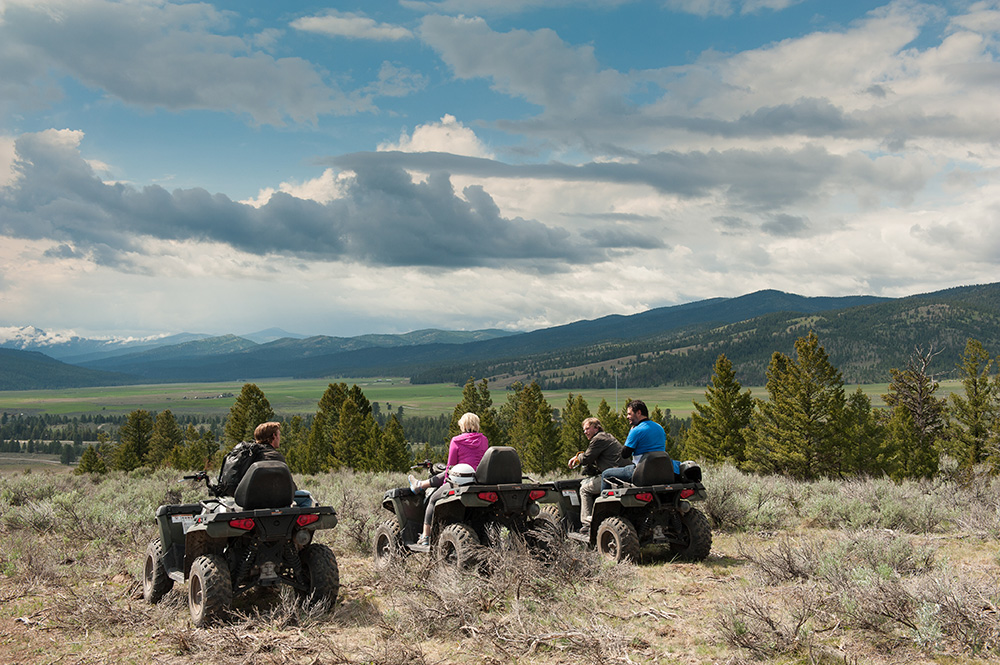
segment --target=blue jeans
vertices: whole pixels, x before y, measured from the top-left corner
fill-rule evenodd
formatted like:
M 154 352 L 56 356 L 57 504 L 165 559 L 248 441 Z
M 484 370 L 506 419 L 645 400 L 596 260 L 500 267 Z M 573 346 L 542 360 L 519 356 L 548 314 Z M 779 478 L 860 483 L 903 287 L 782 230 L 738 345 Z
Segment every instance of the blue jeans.
M 611 489 L 613 486 L 607 479 L 612 478 L 628 481 L 630 482 L 636 466 L 634 463 L 623 467 L 612 467 L 602 472 L 602 483 L 601 490 Z

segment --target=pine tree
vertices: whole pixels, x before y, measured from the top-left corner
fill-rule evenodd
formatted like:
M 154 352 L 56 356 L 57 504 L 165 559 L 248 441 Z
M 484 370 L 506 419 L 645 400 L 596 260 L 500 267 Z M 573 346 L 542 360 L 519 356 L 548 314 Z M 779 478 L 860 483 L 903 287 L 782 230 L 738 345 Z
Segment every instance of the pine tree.
M 511 444 L 519 452 L 524 470 L 542 473 L 553 470 L 557 467 L 561 453 L 558 444 L 558 430 L 553 418 L 553 409 L 546 401 L 537 382 L 532 382 L 528 387 L 518 382 L 511 386 L 507 401 L 501 409 L 500 415 Z
M 184 439 L 183 434 L 172 412 L 168 409 L 157 414 L 153 426 L 149 446 L 144 459 L 146 465 L 155 468 L 168 464 L 175 448 L 183 446 Z
M 103 474 L 107 472 L 107 466 L 93 445 L 86 448 L 80 458 L 79 463 L 73 473 L 79 475 L 86 473 L 92 473 Z
M 586 401 L 582 395 L 574 395 L 569 393 L 563 412 L 559 432 L 559 448 L 560 468 L 562 468 L 569 459 L 579 452 L 587 449 L 589 442 L 582 429 L 582 424 L 585 419 L 592 416 Z
M 630 427 L 629 422 L 623 413 L 614 413 L 605 399 L 602 400 L 598 407 L 597 417 L 601 422 L 605 431 L 609 433 L 622 443 L 626 440 Z
M 382 431 L 376 456 L 375 471 L 406 472 L 411 463 L 403 429 L 397 417 L 393 414 L 388 419 Z
M 125 422 L 119 430 L 120 441 L 113 456 L 113 468 L 119 470 L 130 471 L 141 466 L 149 449 L 153 428 L 153 419 L 147 410 L 135 410 L 129 414 Z
M 746 469 L 746 438 L 753 410 L 753 400 L 749 390 L 742 392 L 742 387 L 735 375 L 731 361 L 724 354 L 718 356 L 714 368 L 711 385 L 705 390 L 706 404 L 694 403 L 695 411 L 691 416 L 691 425 L 685 441 L 685 456 L 708 462 L 729 462 L 741 469 Z
M 462 400 L 455 406 L 449 426 L 449 437 L 454 437 L 460 433 L 458 422 L 465 413 L 475 413 L 480 419 L 480 432 L 486 436 L 492 446 L 510 445 L 507 438 L 507 434 L 500 424 L 498 411 L 493 407 L 493 403 L 488 386 L 488 381 L 484 378 L 477 387 L 474 379 L 470 377 L 464 387 Z
M 845 413 L 846 419 L 848 447 L 845 452 L 845 472 L 878 477 L 889 472 L 889 465 L 886 458 L 885 439 L 886 435 L 885 428 L 872 408 L 870 399 L 859 387 L 848 399 Z
M 331 468 L 344 468 L 359 469 L 365 466 L 373 451 L 369 447 L 369 433 L 365 425 L 365 417 L 352 397 L 348 397 L 342 404 L 338 423 L 334 436 L 332 455 L 330 462 Z
M 775 351 L 767 371 L 766 388 L 769 394 L 769 401 L 758 400 L 751 420 L 753 433 L 747 445 L 747 467 L 753 470 L 786 474 L 804 480 L 839 474 L 843 469 L 843 458 L 847 447 L 845 410 L 846 398 L 841 374 L 830 362 L 815 333 L 811 331 L 806 337 L 798 339 L 795 344 L 797 360 Z
M 889 473 L 894 479 L 932 477 L 938 470 L 937 445 L 947 426 L 946 400 L 933 396 L 940 385 L 929 375 L 928 370 L 935 353 L 917 348 L 911 357 L 905 370 L 892 369 L 888 393 L 881 396 L 890 410 L 890 416 L 886 440 L 886 457 L 889 461 Z
M 255 428 L 260 424 L 274 420 L 274 412 L 264 393 L 256 384 L 246 383 L 243 387 L 230 410 L 224 429 L 225 443 L 227 452 L 238 443 L 242 441 L 252 441 Z
M 961 468 L 970 469 L 976 465 L 985 462 L 995 448 L 1000 397 L 996 377 L 993 373 L 994 362 L 980 342 L 969 338 L 959 366 L 965 395 L 955 392 L 950 394 L 950 422 L 944 447 L 946 451 L 957 459 Z
M 334 463 L 334 442 L 339 424 L 342 407 L 349 394 L 346 383 L 330 383 L 318 403 L 318 409 L 314 417 L 302 450 L 295 453 L 294 460 L 289 460 L 290 467 L 295 473 L 315 474 L 329 470 Z

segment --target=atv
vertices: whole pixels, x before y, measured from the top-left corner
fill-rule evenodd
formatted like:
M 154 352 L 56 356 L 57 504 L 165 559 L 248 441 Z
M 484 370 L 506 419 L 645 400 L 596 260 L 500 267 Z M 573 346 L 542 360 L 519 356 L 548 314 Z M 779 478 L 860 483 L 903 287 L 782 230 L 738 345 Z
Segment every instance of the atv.
M 580 542 L 619 562 L 626 559 L 638 562 L 641 548 L 648 546 L 664 546 L 676 557 L 702 561 L 709 555 L 712 541 L 711 525 L 704 514 L 692 506 L 692 502 L 706 500 L 707 496 L 699 466 L 693 462 L 683 462 L 676 466 L 665 452 L 646 453 L 636 467 L 631 482 L 609 479 L 616 486 L 604 491 L 596 498 L 589 530 L 581 533 L 579 488 L 582 479 L 560 480 L 546 483 L 550 490 L 541 501 L 552 505 L 545 506 L 544 512 L 552 515 L 570 540 Z
M 489 448 L 476 469 L 474 480 L 468 484 L 453 487 L 437 502 L 434 512 L 429 546 L 416 543 L 422 531 L 427 498 L 431 492 L 415 493 L 408 487 L 386 490 L 381 506 L 394 516 L 377 526 L 373 540 L 374 560 L 377 568 L 384 569 L 392 562 L 412 553 L 432 553 L 445 563 L 465 568 L 474 568 L 481 564 L 481 547 L 497 547 L 519 541 L 523 542 L 531 552 L 541 554 L 549 552 L 555 541 L 563 537 L 554 516 L 540 511 L 537 501 L 547 494 L 547 488 L 522 476 L 521 461 L 513 447 L 498 446 Z M 428 461 L 413 468 L 426 468 L 430 476 L 443 470 L 443 465 L 433 465 Z
M 335 528 L 337 518 L 333 507 L 315 505 L 309 492 L 295 489 L 289 469 L 283 462 L 261 461 L 252 464 L 231 497 L 216 497 L 189 504 L 161 505 L 155 512 L 160 535 L 150 542 L 146 551 L 143 578 L 143 598 L 150 603 L 157 603 L 176 583 L 188 582 L 188 601 L 192 622 L 199 627 L 207 625 L 229 608 L 234 598 L 256 587 L 286 587 L 294 590 L 297 596 L 308 601 L 334 604 L 339 590 L 339 572 L 335 555 L 326 545 L 312 542 L 315 530 Z M 211 493 L 216 493 L 205 471 L 183 479 L 205 482 Z

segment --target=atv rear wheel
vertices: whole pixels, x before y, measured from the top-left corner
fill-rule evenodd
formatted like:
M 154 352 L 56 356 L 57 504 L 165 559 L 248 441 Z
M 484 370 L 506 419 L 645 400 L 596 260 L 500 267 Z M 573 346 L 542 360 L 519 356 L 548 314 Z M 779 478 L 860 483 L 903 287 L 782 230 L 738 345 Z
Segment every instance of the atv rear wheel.
M 710 553 L 712 541 L 711 526 L 707 517 L 697 509 L 693 508 L 680 517 L 683 525 L 681 536 L 685 543 L 672 543 L 670 549 L 672 554 L 688 559 L 699 561 L 705 559 Z
M 525 540 L 529 550 L 534 556 L 547 557 L 552 555 L 565 540 L 565 532 L 558 516 L 543 509 L 534 519 L 525 535 Z
M 339 592 L 339 570 L 335 555 L 329 547 L 323 544 L 314 543 L 304 548 L 300 553 L 300 558 L 305 568 L 309 583 L 309 592 L 306 598 L 310 603 L 326 602 L 331 609 L 335 603 Z
M 373 551 L 375 567 L 379 570 L 383 570 L 390 566 L 393 562 L 401 558 L 406 552 L 402 545 L 401 533 L 396 518 L 385 521 L 376 528 L 373 540 Z
M 159 602 L 165 594 L 172 589 L 174 581 L 168 575 L 162 562 L 162 547 L 160 539 L 154 539 L 148 544 L 145 557 L 143 581 L 143 596 L 145 601 L 152 604 Z
M 619 517 L 609 517 L 601 522 L 597 532 L 597 549 L 603 554 L 613 559 L 617 563 L 625 560 L 638 561 L 640 550 L 638 536 L 634 525 L 626 519 Z
M 471 527 L 462 523 L 453 523 L 444 528 L 439 537 L 436 545 L 438 557 L 443 563 L 465 569 L 475 567 L 479 562 L 479 550 L 481 546 L 479 538 Z
M 201 555 L 194 560 L 191 569 L 188 592 L 189 608 L 194 626 L 201 627 L 209 625 L 214 619 L 226 611 L 231 605 L 233 594 L 229 569 L 223 557 L 216 554 Z

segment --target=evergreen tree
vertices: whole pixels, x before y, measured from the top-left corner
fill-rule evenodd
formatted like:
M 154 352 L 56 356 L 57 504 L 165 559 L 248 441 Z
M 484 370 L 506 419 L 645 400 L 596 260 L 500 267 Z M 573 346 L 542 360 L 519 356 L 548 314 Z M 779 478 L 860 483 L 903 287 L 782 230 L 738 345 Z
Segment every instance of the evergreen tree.
M 841 374 L 830 362 L 815 333 L 811 331 L 806 337 L 798 339 L 795 344 L 797 360 L 775 351 L 767 371 L 766 388 L 769 394 L 769 401 L 758 400 L 751 420 L 752 434 L 748 441 L 747 467 L 753 470 L 786 474 L 805 480 L 842 473 L 844 453 L 847 447 L 845 410 L 846 400 Z
M 406 472 L 411 464 L 402 426 L 394 413 L 388 419 L 382 431 L 376 456 L 375 471 Z
M 602 400 L 598 407 L 597 417 L 601 422 L 605 431 L 609 433 L 616 438 L 619 442 L 624 443 L 630 429 L 630 424 L 623 413 L 614 413 L 605 399 Z
M 885 428 L 872 408 L 870 399 L 859 387 L 848 399 L 845 414 L 846 418 L 848 447 L 845 452 L 845 471 L 870 476 L 878 476 L 888 473 L 890 466 L 886 458 L 885 439 L 886 435 Z
M 585 419 L 592 416 L 586 401 L 582 395 L 574 395 L 569 393 L 563 412 L 559 432 L 559 454 L 560 462 L 559 469 L 563 468 L 570 458 L 579 452 L 587 449 L 589 442 L 582 429 L 582 424 Z
M 345 383 L 330 383 L 319 401 L 318 409 L 313 418 L 303 450 L 295 455 L 293 460 L 288 461 L 292 470 L 298 473 L 314 474 L 329 470 L 334 462 L 334 442 L 340 421 L 342 407 L 348 395 L 348 389 Z M 295 466 L 291 466 L 292 461 L 296 462 Z
M 936 474 L 938 467 L 937 446 L 947 426 L 946 401 L 934 395 L 940 385 L 928 373 L 931 360 L 937 354 L 917 348 L 910 358 L 906 369 L 901 371 L 895 368 L 891 370 L 892 379 L 888 387 L 888 393 L 881 396 L 890 410 L 886 442 L 886 457 L 889 461 L 889 473 L 894 479 L 911 478 L 929 478 Z
M 542 473 L 554 470 L 558 464 L 561 453 L 558 443 L 558 429 L 553 419 L 553 408 L 547 403 L 537 382 L 533 382 L 528 387 L 518 382 L 511 387 L 507 402 L 501 409 L 501 418 L 510 441 L 521 457 L 522 465 L 525 470 Z
M 75 474 L 80 475 L 86 473 L 92 473 L 103 474 L 107 472 L 107 466 L 93 445 L 87 447 L 81 456 L 79 463 L 74 471 Z
M 685 452 L 688 457 L 708 462 L 729 462 L 741 469 L 746 469 L 746 438 L 753 410 L 753 400 L 749 390 L 742 392 L 742 387 L 735 375 L 732 364 L 723 353 L 716 360 L 712 380 L 705 393 L 706 404 L 694 403 L 695 411 L 691 416 L 691 425 L 686 437 Z
M 296 415 L 283 423 L 282 427 L 281 444 L 281 450 L 290 469 L 294 472 L 299 472 L 297 468 L 298 458 L 305 450 L 308 433 L 304 426 L 302 416 Z
M 259 424 L 274 420 L 274 412 L 264 393 L 256 384 L 246 383 L 243 387 L 230 410 L 224 429 L 226 452 L 230 450 L 238 443 L 242 441 L 253 441 L 253 434 L 255 429 Z
M 153 428 L 153 421 L 149 412 L 144 410 L 135 410 L 129 414 L 119 431 L 120 442 L 115 451 L 113 459 L 113 468 L 120 470 L 129 471 L 141 466 L 149 449 Z
M 157 414 L 153 426 L 149 446 L 144 459 L 146 465 L 154 468 L 162 466 L 168 463 L 175 448 L 183 447 L 184 439 L 183 434 L 178 423 L 172 412 L 168 409 Z
M 369 447 L 369 433 L 365 425 L 365 417 L 352 397 L 347 397 L 341 407 L 339 420 L 334 436 L 332 452 L 332 458 L 329 463 L 332 468 L 344 468 L 359 469 L 365 466 L 373 451 Z
M 946 451 L 958 460 L 961 468 L 968 469 L 987 460 L 996 448 L 998 413 L 1000 402 L 997 379 L 993 372 L 994 362 L 978 340 L 968 339 L 959 367 L 965 395 L 955 392 L 950 394 L 950 422 L 944 447 Z
M 60 463 L 66 465 L 71 465 L 76 459 L 76 454 L 73 444 L 67 443 L 62 445 L 60 459 Z
M 462 400 L 455 406 L 449 426 L 449 439 L 461 433 L 458 422 L 463 415 L 468 412 L 476 414 L 480 419 L 480 432 L 486 436 L 492 446 L 510 445 L 507 438 L 507 434 L 499 423 L 499 414 L 494 407 L 487 380 L 483 379 L 480 384 L 476 385 L 474 379 L 470 377 L 464 387 Z

